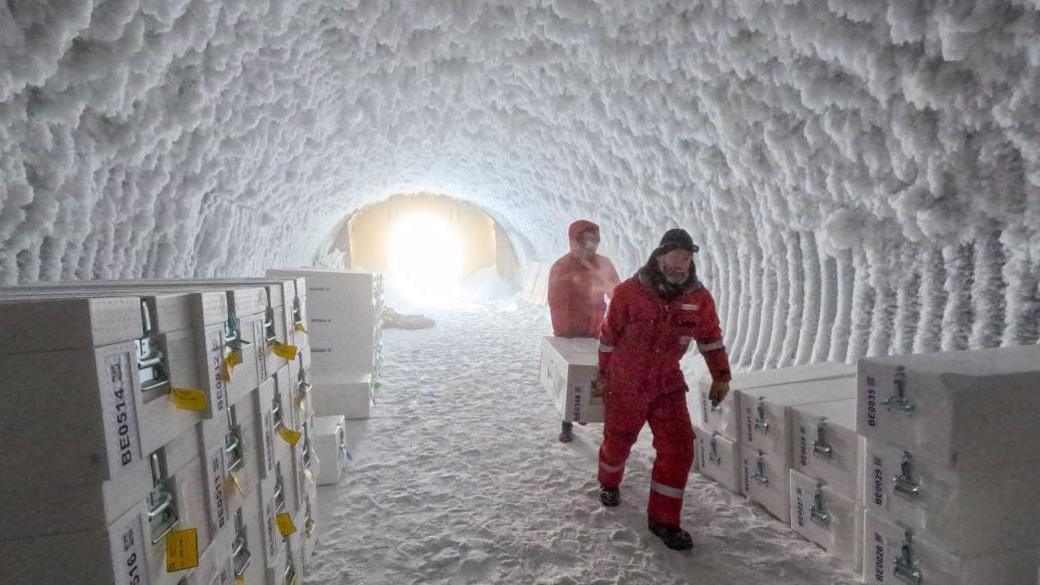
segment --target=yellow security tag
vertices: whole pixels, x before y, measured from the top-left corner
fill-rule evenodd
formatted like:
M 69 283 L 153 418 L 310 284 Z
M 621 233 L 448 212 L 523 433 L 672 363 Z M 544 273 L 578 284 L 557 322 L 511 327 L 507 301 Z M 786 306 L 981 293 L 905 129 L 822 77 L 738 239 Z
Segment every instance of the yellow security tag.
M 242 363 L 242 355 L 240 351 L 234 350 L 225 357 L 221 365 L 221 375 L 224 381 L 227 382 L 231 381 L 233 371 L 234 367 Z
M 287 513 L 280 513 L 276 515 L 276 520 L 280 534 L 283 538 L 294 534 L 297 530 L 290 515 Z
M 175 531 L 168 534 L 166 540 L 166 572 L 171 573 L 197 567 L 199 563 L 197 532 L 196 528 L 179 531 Z
M 302 435 L 302 433 L 288 428 L 288 427 L 283 426 L 278 428 L 278 433 L 281 438 L 294 447 Z
M 301 323 L 297 323 L 293 326 L 294 331 L 301 333 L 308 334 L 308 331 L 306 327 Z
M 205 393 L 201 389 L 187 388 L 171 388 L 170 395 L 170 399 L 177 408 L 194 411 L 204 411 L 207 406 L 207 401 Z
M 282 343 L 278 341 L 271 342 L 273 353 L 278 356 L 288 360 L 295 360 L 298 350 L 297 346 Z
M 244 487 L 241 480 L 238 475 L 235 471 L 229 471 L 228 473 L 227 484 L 237 492 L 238 492 L 240 496 L 244 497 L 246 496 L 245 492 Z
M 314 520 L 310 518 L 308 518 L 305 523 L 305 532 L 308 537 L 312 536 L 316 524 Z
M 235 585 L 246 585 L 246 581 L 244 573 L 240 575 L 236 575 L 235 578 Z

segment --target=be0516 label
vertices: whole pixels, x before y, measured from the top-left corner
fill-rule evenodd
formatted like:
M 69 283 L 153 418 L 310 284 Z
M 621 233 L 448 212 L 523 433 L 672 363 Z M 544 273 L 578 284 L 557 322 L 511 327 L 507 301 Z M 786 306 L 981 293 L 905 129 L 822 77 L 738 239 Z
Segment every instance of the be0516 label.
M 114 526 L 110 535 L 110 542 L 112 554 L 112 566 L 115 585 L 148 585 L 147 567 L 144 550 L 145 544 L 141 518 L 141 514 L 130 514 L 129 522 L 121 527 Z
M 137 373 L 131 371 L 129 352 L 121 351 L 105 357 L 102 378 L 104 382 L 102 389 L 106 406 L 104 423 L 108 438 L 109 471 L 125 468 L 140 459 L 140 442 L 133 384 L 131 377 Z

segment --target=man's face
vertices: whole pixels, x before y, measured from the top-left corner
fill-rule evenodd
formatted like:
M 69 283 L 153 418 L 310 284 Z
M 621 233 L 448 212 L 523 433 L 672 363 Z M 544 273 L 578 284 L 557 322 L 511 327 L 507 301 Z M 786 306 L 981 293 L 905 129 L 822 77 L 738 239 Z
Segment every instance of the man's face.
M 680 284 L 684 282 L 689 278 L 692 261 L 692 253 L 686 250 L 676 249 L 658 256 L 657 260 L 659 269 L 668 281 L 673 284 Z
M 577 244 L 577 249 L 583 256 L 590 257 L 596 253 L 600 240 L 599 236 L 595 231 L 588 230 L 579 234 L 576 240 Z

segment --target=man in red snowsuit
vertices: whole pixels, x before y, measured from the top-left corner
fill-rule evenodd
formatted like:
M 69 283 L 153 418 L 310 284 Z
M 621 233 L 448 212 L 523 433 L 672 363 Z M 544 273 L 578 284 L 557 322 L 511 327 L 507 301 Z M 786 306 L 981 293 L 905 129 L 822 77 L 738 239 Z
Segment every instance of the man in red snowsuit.
M 729 392 L 730 369 L 713 297 L 697 278 L 692 255 L 698 250 L 688 233 L 678 228 L 667 232 L 645 266 L 616 288 L 600 337 L 599 370 L 602 384 L 606 387 L 604 437 L 599 453 L 600 500 L 606 506 L 616 506 L 620 501 L 619 489 L 626 459 L 644 424 L 649 422 L 656 452 L 648 508 L 649 529 L 671 549 L 681 550 L 693 547 L 690 535 L 680 527 L 683 494 L 694 454 L 694 435 L 684 394 L 688 389 L 678 362 L 694 342 L 705 359 L 713 379 L 710 398 L 715 405 Z
M 614 288 L 621 280 L 609 259 L 596 253 L 600 238 L 599 227 L 590 221 L 579 220 L 572 223 L 569 228 L 570 251 L 554 263 L 550 271 L 548 289 L 548 298 L 554 337 L 582 337 L 597 338 L 606 308 L 605 297 L 609 298 Z M 563 421 L 559 441 L 570 442 L 573 438 L 571 421 Z

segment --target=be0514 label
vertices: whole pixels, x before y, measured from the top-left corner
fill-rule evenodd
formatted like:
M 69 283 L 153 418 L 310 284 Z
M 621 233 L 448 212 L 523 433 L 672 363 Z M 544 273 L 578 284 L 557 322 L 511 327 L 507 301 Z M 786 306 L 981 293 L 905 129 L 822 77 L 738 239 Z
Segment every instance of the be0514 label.
M 105 427 L 109 438 L 108 449 L 111 470 L 126 468 L 140 458 L 140 443 L 133 385 L 130 375 L 137 375 L 131 369 L 129 354 L 126 350 L 105 357 L 103 377 L 105 383 L 103 387 L 104 399 L 106 403 Z

